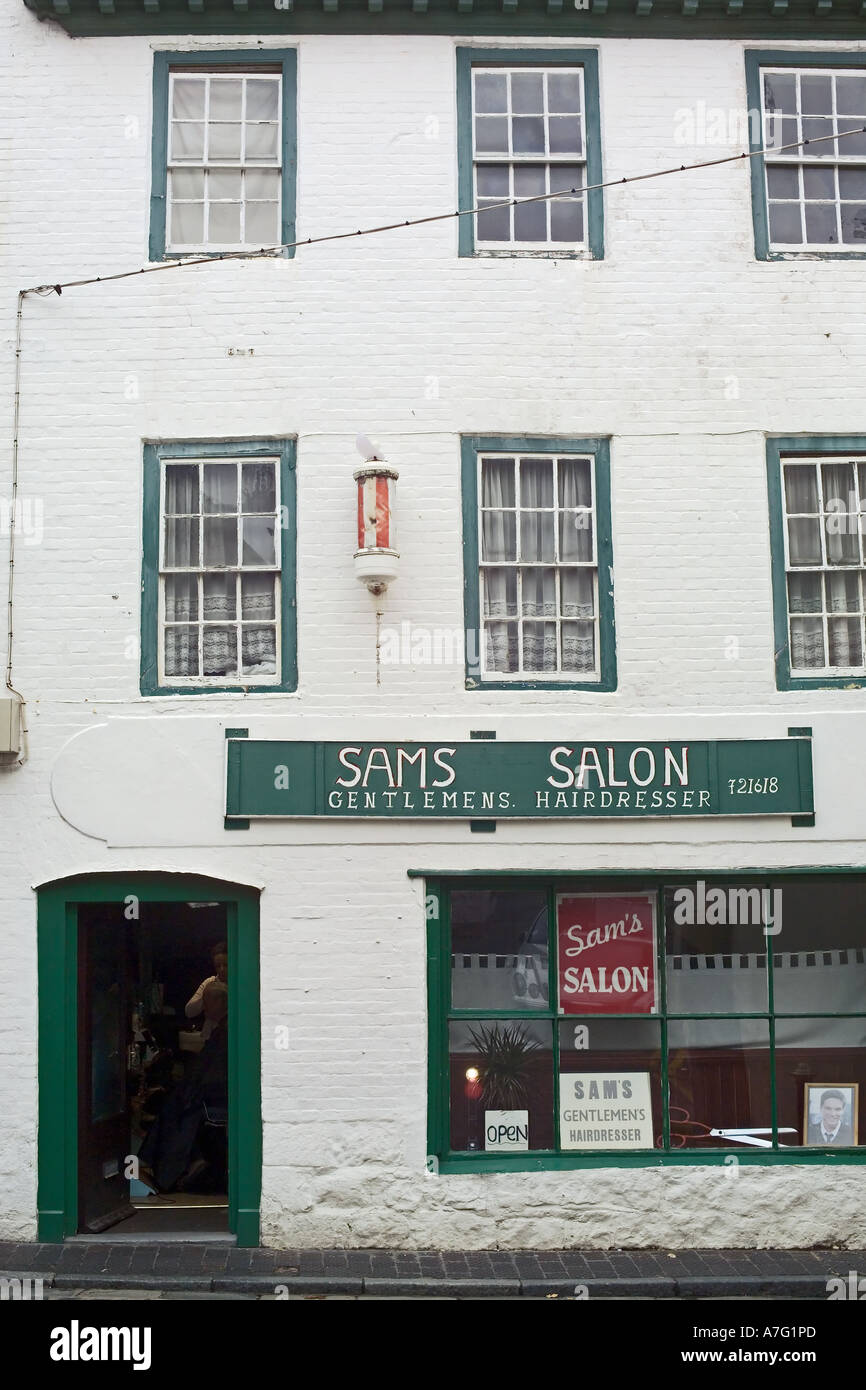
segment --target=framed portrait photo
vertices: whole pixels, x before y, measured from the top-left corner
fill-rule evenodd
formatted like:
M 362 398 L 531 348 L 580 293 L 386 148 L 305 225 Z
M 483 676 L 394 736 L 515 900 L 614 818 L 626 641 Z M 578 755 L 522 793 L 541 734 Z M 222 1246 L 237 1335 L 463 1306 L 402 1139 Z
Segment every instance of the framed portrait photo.
M 829 1147 L 849 1147 L 858 1145 L 858 1127 L 859 1083 L 831 1082 L 809 1082 L 804 1085 L 804 1126 L 803 1143 L 808 1146 Z

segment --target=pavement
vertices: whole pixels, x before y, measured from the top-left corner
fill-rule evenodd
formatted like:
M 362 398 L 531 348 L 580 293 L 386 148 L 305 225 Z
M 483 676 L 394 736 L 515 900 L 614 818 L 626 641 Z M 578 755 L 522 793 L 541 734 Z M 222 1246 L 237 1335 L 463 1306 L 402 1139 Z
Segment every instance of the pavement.
M 0 1242 L 0 1279 L 42 1279 L 43 1297 L 183 1296 L 246 1298 L 341 1297 L 481 1299 L 499 1298 L 716 1299 L 828 1299 L 828 1280 L 866 1274 L 866 1250 L 577 1250 L 540 1252 L 484 1251 L 439 1251 L 239 1248 L 201 1243 L 77 1242 L 62 1244 Z

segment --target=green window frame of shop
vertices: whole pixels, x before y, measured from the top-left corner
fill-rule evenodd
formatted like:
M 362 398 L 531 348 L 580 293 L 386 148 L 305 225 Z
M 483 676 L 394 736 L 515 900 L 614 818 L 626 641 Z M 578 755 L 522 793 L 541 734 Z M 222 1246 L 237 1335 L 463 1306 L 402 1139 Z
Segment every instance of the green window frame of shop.
M 175 258 L 226 255 L 228 250 L 175 251 L 167 249 L 167 221 L 169 130 L 169 92 L 172 73 L 178 71 L 229 75 L 273 71 L 281 74 L 281 126 L 279 136 L 280 199 L 279 220 L 279 237 L 284 257 L 293 257 L 296 222 L 297 140 L 297 54 L 295 49 L 259 49 L 244 48 L 201 51 L 158 52 L 154 55 L 149 257 L 152 262 Z M 234 253 L 239 256 L 258 248 L 252 243 L 247 247 L 240 246 Z
M 149 872 L 109 873 L 74 876 L 37 887 L 38 997 L 38 1241 L 59 1243 L 78 1231 L 78 907 L 87 904 L 113 904 L 123 908 L 133 897 L 140 903 L 185 903 L 192 900 L 226 905 L 230 980 L 229 1005 L 229 1228 L 242 1247 L 259 1245 L 262 1159 L 259 889 L 197 875 Z
M 457 47 L 457 118 L 459 207 L 466 210 L 475 206 L 475 159 L 472 82 L 474 68 L 528 69 L 581 68 L 584 98 L 585 149 L 583 153 L 586 191 L 584 247 L 540 243 L 537 248 L 503 242 L 501 248 L 477 247 L 476 216 L 465 215 L 458 218 L 458 253 L 460 257 L 481 256 L 525 256 L 553 259 L 604 259 L 604 214 L 603 191 L 598 185 L 602 182 L 602 154 L 598 51 L 594 49 L 479 48 Z M 544 164 L 545 156 L 539 156 L 539 161 Z
M 806 259 L 853 260 L 866 258 L 866 244 L 860 249 L 845 249 L 844 242 L 832 249 L 805 241 L 785 249 L 771 244 L 765 158 L 755 152 L 764 148 L 765 139 L 762 72 L 767 69 L 812 69 L 837 70 L 860 69 L 866 76 L 866 51 L 801 51 L 795 48 L 771 50 L 746 50 L 745 63 L 750 150 L 754 153 L 749 160 L 755 249 L 756 259 L 766 261 Z M 831 169 L 845 164 L 846 139 L 842 138 L 838 143 L 838 156 L 826 162 Z M 861 154 L 854 163 L 861 170 L 866 170 L 866 160 Z M 794 143 L 786 137 L 774 143 Z M 858 126 L 866 126 L 866 119 L 858 119 Z M 798 152 L 792 151 L 794 167 Z M 839 202 L 841 188 L 835 201 Z M 832 148 L 834 142 L 826 142 Z
M 793 571 L 789 568 L 786 541 L 786 510 L 783 470 L 786 462 L 813 460 L 819 465 L 850 462 L 859 463 L 864 484 L 863 500 L 866 504 L 866 435 L 799 435 L 768 437 L 766 449 L 773 601 L 774 643 L 776 682 L 778 690 L 857 689 L 866 687 L 866 670 L 844 671 L 837 675 L 830 670 L 810 676 L 806 667 L 792 668 L 788 579 Z M 866 602 L 866 528 L 859 514 L 850 523 L 859 526 L 860 565 L 836 566 L 832 572 L 826 564 L 818 566 L 821 582 L 826 584 L 825 575 L 852 576 L 860 588 L 861 611 L 858 618 L 864 659 L 866 663 L 866 638 L 862 609 Z M 824 512 L 824 526 L 848 524 L 847 513 Z M 824 616 L 825 625 L 834 619 Z
M 292 437 L 275 440 L 257 439 L 148 444 L 143 449 L 143 522 L 140 692 L 144 695 L 197 695 L 213 693 L 267 693 L 296 691 L 297 687 L 296 536 L 296 441 Z M 278 580 L 279 607 L 276 611 L 276 652 L 278 660 L 278 677 L 272 681 L 252 680 L 247 683 L 227 675 L 197 684 L 192 680 L 181 682 L 160 674 L 159 646 L 163 639 L 160 596 L 160 587 L 164 577 L 161 567 L 161 535 L 163 526 L 162 475 L 165 461 L 235 462 L 276 461 L 278 484 L 277 543 L 273 571 Z M 244 573 L 242 564 L 235 567 L 237 574 Z
M 466 689 L 614 691 L 617 685 L 611 507 L 610 440 L 603 437 L 583 438 L 472 435 L 461 438 Z M 528 461 L 573 459 L 590 461 L 591 504 L 584 510 L 592 525 L 593 614 L 594 672 L 591 676 L 578 669 L 562 669 L 562 645 L 567 625 L 575 634 L 582 624 L 565 617 L 561 574 L 572 566 L 560 556 L 560 516 L 556 518 L 555 559 L 549 563 L 556 569 L 556 613 L 553 620 L 557 625 L 558 669 L 551 672 L 525 669 L 521 628 L 519 668 L 515 674 L 485 669 L 485 634 L 482 596 L 483 568 L 492 566 L 484 559 L 481 531 L 483 488 L 479 475 L 485 456 Z M 520 550 L 515 569 L 540 571 L 549 568 L 547 561 L 524 564 Z M 525 628 L 527 619 L 521 610 L 517 619 Z M 520 517 L 520 498 L 515 490 L 515 506 Z M 522 488 L 522 480 L 517 476 L 514 489 Z M 573 514 L 575 522 L 583 515 L 583 509 Z M 557 512 L 560 497 L 557 486 Z
M 866 1025 L 866 1005 L 855 1011 L 806 1012 L 776 1003 L 774 988 L 783 960 L 779 937 L 750 926 L 757 935 L 754 950 L 764 958 L 767 1006 L 763 1011 L 675 1013 L 669 1009 L 665 948 L 664 892 L 676 886 L 703 880 L 707 894 L 716 886 L 728 892 L 748 886 L 796 891 L 797 885 L 826 884 L 829 878 L 844 883 L 859 875 L 861 892 L 866 882 L 866 869 L 819 869 L 776 872 L 765 869 L 729 874 L 696 871 L 624 875 L 620 872 L 579 872 L 557 878 L 544 871 L 491 874 L 472 870 L 438 876 L 421 869 L 409 870 L 409 877 L 423 879 L 427 925 L 428 1087 L 427 1166 L 430 1172 L 447 1174 L 707 1164 L 860 1164 L 866 1163 L 866 1146 L 831 1149 L 790 1140 L 789 1116 L 777 1116 L 777 1059 L 782 1048 L 794 1046 L 784 1033 L 810 1024 Z M 556 898 L 560 894 L 627 894 L 656 897 L 659 1010 L 639 1016 L 658 1025 L 660 1040 L 660 1075 L 654 1085 L 661 1100 L 662 1116 L 653 1111 L 653 1128 L 659 1147 L 636 1150 L 598 1149 L 567 1150 L 560 1147 L 560 1078 L 574 1068 L 560 1069 L 560 1026 L 585 1022 L 634 1023 L 636 1014 L 563 1014 L 558 1007 Z M 549 1148 L 493 1153 L 451 1148 L 451 1109 L 453 1090 L 448 1032 L 453 1025 L 480 1024 L 488 1029 L 517 1019 L 551 1027 L 553 1046 L 553 1145 Z M 769 1149 L 741 1143 L 708 1148 L 689 1147 L 693 1134 L 679 1147 L 683 1124 L 671 1101 L 668 1035 L 671 1028 L 708 1024 L 717 1028 L 725 1023 L 767 1030 L 770 1116 L 764 1121 Z M 452 979 L 459 950 L 452 951 L 451 904 L 453 892 L 470 889 L 541 894 L 546 898 L 549 992 L 546 1007 L 453 1008 Z M 833 1077 L 813 1076 L 815 1087 L 835 1085 Z M 493 968 L 493 947 L 478 963 Z M 858 948 L 859 969 L 866 968 L 866 949 Z M 803 949 L 798 964 L 805 965 Z

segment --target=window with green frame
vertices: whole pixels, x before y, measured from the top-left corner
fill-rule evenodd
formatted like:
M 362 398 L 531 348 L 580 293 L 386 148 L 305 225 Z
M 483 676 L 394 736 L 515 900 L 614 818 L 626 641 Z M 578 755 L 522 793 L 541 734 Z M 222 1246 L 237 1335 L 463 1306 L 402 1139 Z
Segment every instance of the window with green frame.
M 226 50 L 159 53 L 154 55 L 151 202 L 149 259 L 215 254 L 284 246 L 289 257 L 295 236 L 297 145 L 296 87 L 297 57 L 295 49 Z
M 199 694 L 217 691 L 260 692 L 291 691 L 297 688 L 296 631 L 296 525 L 295 440 L 285 439 L 146 445 L 144 452 L 144 490 L 141 646 L 141 694 Z
M 770 437 L 767 442 L 767 460 L 774 609 L 776 675 L 778 689 L 805 689 L 837 686 L 852 688 L 866 683 L 866 436 Z
M 429 1094 L 429 1155 L 440 1171 L 560 1168 L 737 1160 L 757 1163 L 866 1161 L 866 1124 L 859 1112 L 860 1085 L 866 1086 L 866 923 L 862 911 L 866 873 L 779 874 L 756 871 L 750 874 L 603 876 L 561 880 L 535 875 L 490 879 L 474 874 L 428 884 Z
M 609 691 L 616 688 L 610 499 L 609 440 L 601 439 L 467 436 L 462 439 L 463 540 L 467 688 L 561 688 Z
M 458 176 L 460 208 L 480 208 L 478 215 L 459 218 L 459 255 L 518 255 L 603 258 L 603 194 L 600 188 L 602 165 L 597 51 L 593 49 L 475 48 L 457 49 Z

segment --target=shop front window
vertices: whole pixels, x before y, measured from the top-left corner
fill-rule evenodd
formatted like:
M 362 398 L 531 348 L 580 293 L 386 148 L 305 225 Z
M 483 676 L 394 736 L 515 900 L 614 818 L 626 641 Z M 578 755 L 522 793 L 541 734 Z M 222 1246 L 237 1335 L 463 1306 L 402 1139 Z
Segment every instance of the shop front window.
M 439 916 L 431 922 L 431 1036 L 431 1152 L 444 1167 L 568 1166 L 604 1162 L 700 1161 L 700 1153 L 722 1151 L 765 1161 L 792 1161 L 792 1151 L 816 1150 L 809 1161 L 826 1160 L 834 1150 L 857 1162 L 866 1131 L 859 1114 L 859 1090 L 866 1077 L 866 924 L 862 912 L 866 875 L 756 876 L 559 882 L 531 879 L 438 886 Z

